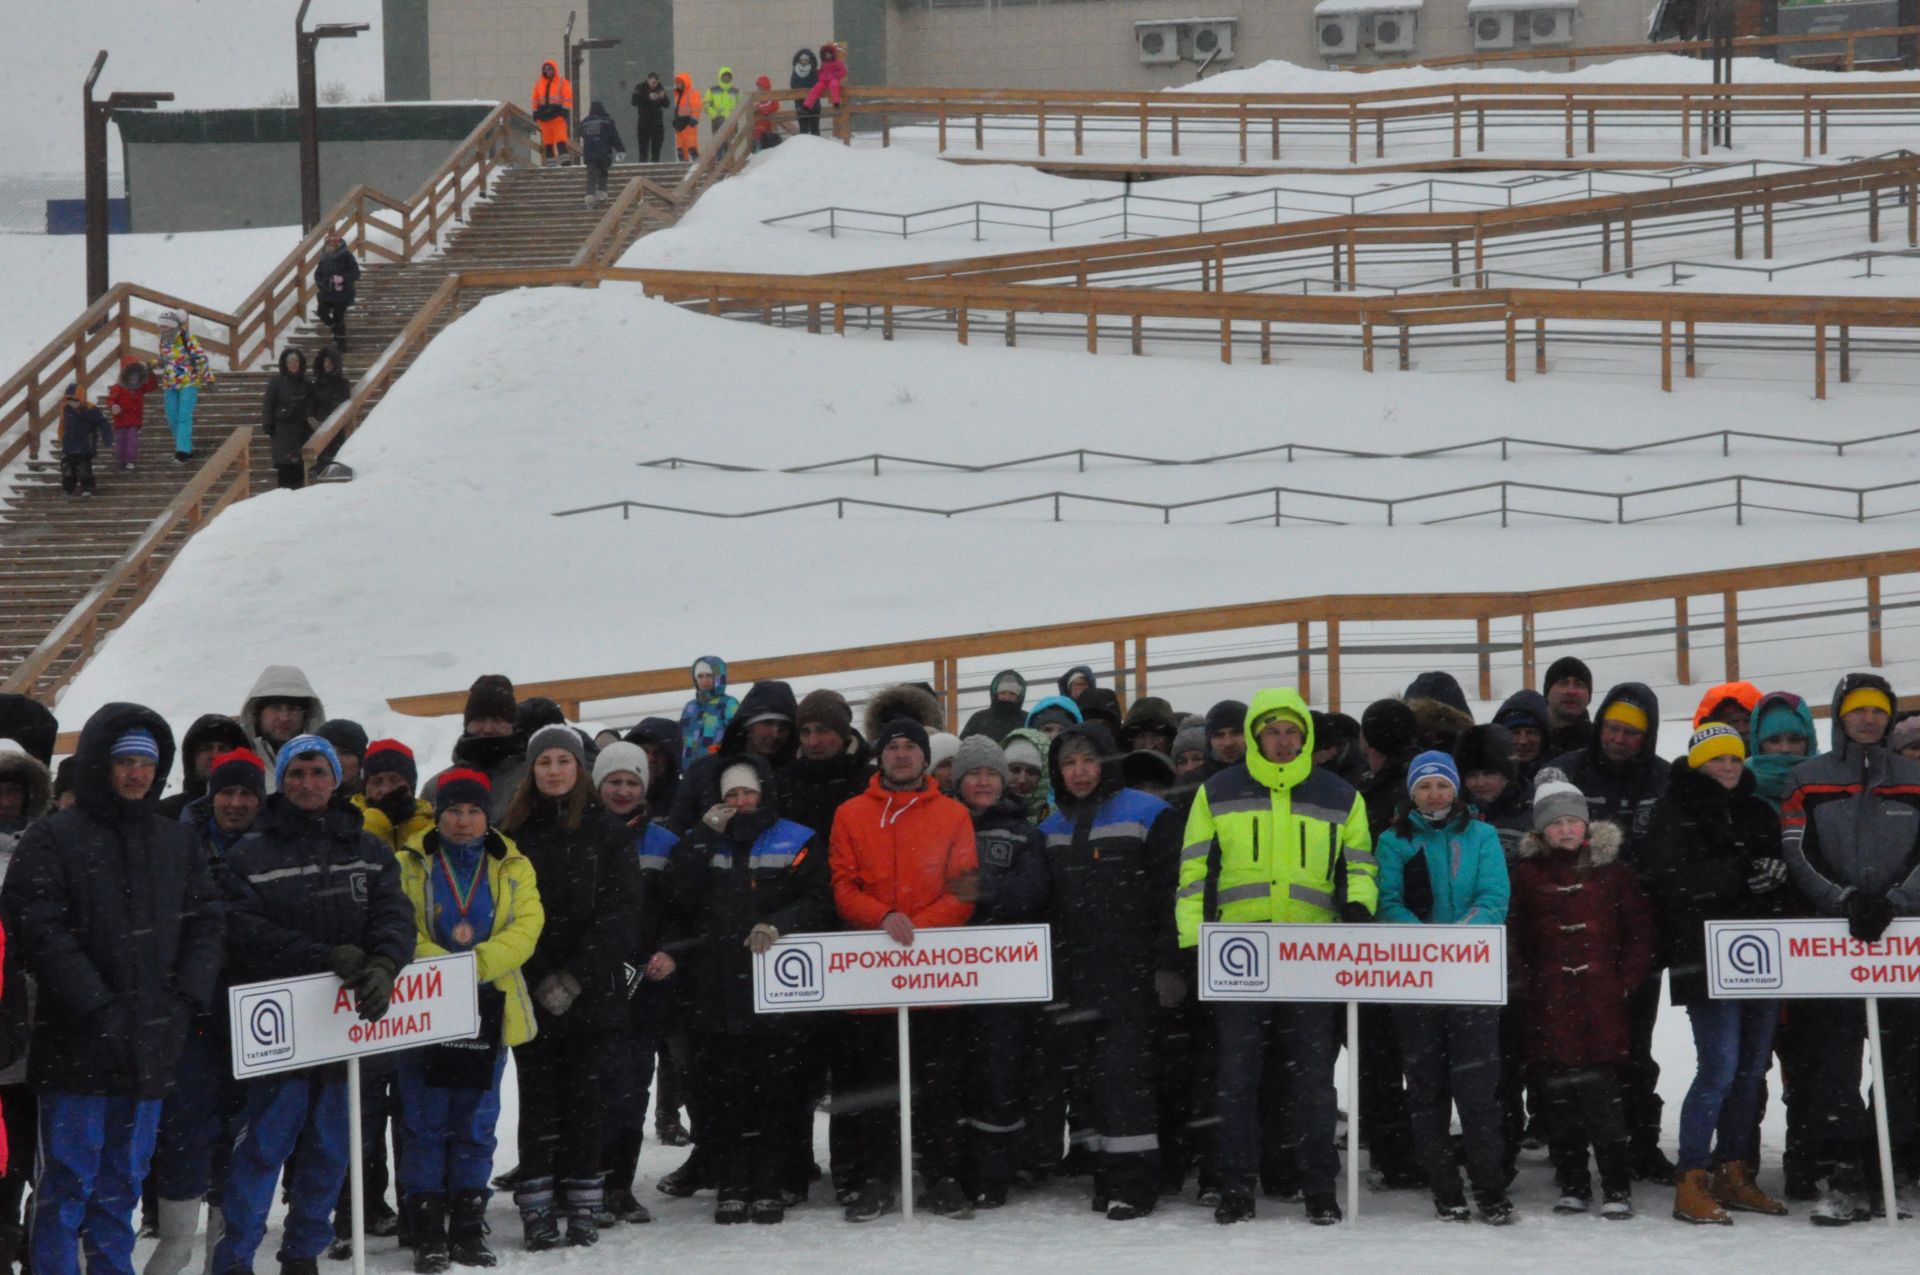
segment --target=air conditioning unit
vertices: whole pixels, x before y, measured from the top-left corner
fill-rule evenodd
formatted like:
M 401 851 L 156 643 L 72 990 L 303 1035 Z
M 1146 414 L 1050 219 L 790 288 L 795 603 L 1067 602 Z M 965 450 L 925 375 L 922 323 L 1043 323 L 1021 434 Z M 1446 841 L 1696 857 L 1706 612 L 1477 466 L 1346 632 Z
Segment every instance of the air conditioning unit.
M 1187 58 L 1196 63 L 1205 62 L 1211 56 L 1216 62 L 1233 60 L 1234 54 L 1235 21 L 1229 20 L 1202 20 L 1182 27 L 1182 40 Z
M 1316 48 L 1321 57 L 1328 58 L 1354 55 L 1358 51 L 1361 15 L 1354 13 L 1320 15 L 1316 17 Z
M 1552 45 L 1571 43 L 1574 9 L 1546 9 L 1531 11 L 1525 15 L 1531 43 L 1535 45 Z
M 1471 17 L 1475 47 L 1479 49 L 1504 49 L 1514 47 L 1514 11 L 1504 11 L 1479 12 Z
M 1414 50 L 1416 42 L 1416 10 L 1378 12 L 1369 18 L 1368 29 L 1369 40 L 1372 48 L 1382 52 L 1409 52 Z
M 1140 62 L 1149 65 L 1161 65 L 1179 62 L 1182 56 L 1179 24 L 1172 22 L 1140 22 L 1135 24 L 1136 45 Z

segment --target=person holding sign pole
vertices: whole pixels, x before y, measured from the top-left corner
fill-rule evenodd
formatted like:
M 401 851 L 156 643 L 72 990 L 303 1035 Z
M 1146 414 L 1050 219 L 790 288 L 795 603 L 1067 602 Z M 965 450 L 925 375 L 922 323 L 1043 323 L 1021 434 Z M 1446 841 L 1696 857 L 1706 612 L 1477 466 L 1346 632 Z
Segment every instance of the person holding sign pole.
M 1196 947 L 1202 922 L 1357 923 L 1373 920 L 1378 895 L 1377 871 L 1363 798 L 1350 785 L 1311 765 L 1314 737 L 1310 711 L 1295 689 L 1281 688 L 1258 691 L 1244 717 L 1245 759 L 1212 775 L 1196 794 L 1183 839 L 1174 909 L 1180 947 Z M 1258 1095 L 1263 1064 L 1270 1049 L 1284 1059 L 1291 1090 L 1285 1113 L 1286 1140 L 1297 1147 L 1306 1216 L 1317 1225 L 1337 1224 L 1343 1215 L 1333 1190 L 1340 1166 L 1335 1141 L 1337 1111 L 1333 1077 L 1338 1050 L 1340 1005 L 1249 1001 L 1214 1006 L 1219 1058 L 1217 1155 L 1222 1194 L 1214 1218 L 1225 1225 L 1254 1217 L 1253 1191 L 1259 1155 Z
M 1514 1173 L 1508 1159 L 1498 1094 L 1500 1071 L 1500 1010 L 1492 1006 L 1392 1005 L 1392 1019 L 1405 1064 L 1415 1152 L 1427 1174 L 1441 1220 L 1466 1221 L 1469 1216 L 1449 1134 L 1451 1107 L 1459 1107 L 1468 1170 L 1481 1220 L 1500 1226 L 1512 1221 L 1513 1209 L 1505 1188 Z M 1408 798 L 1398 817 L 1378 842 L 1381 921 L 1400 924 L 1501 925 L 1506 921 L 1510 888 L 1500 835 L 1463 800 L 1454 761 L 1444 752 L 1429 751 L 1412 758 L 1407 775 Z
M 253 828 L 228 854 L 229 975 L 235 984 L 331 971 L 351 990 L 359 1017 L 371 1022 L 385 1016 L 397 974 L 413 956 L 415 926 L 391 849 L 362 828 L 358 812 L 331 804 L 342 774 L 333 746 L 317 735 L 300 735 L 279 747 L 274 761 L 277 783 Z M 322 1068 L 266 1076 L 245 1082 L 244 1129 L 234 1147 L 221 1205 L 226 1229 L 211 1259 L 214 1275 L 249 1271 L 264 1234 L 276 1183 L 286 1166 L 289 1205 L 279 1257 L 282 1275 L 311 1275 L 332 1237 L 331 1217 L 349 1163 L 347 1079 L 339 1069 Z
M 686 984 L 695 1062 L 710 1102 L 701 1133 L 717 1184 L 716 1223 L 778 1224 L 785 1219 L 783 1191 L 810 1148 L 794 1146 L 790 1131 L 793 1099 L 806 1083 L 812 1021 L 806 1016 L 754 1013 L 751 962 L 784 934 L 819 930 L 833 921 L 828 860 L 815 831 L 780 816 L 773 801 L 773 769 L 764 757 L 745 753 L 727 764 L 719 778 L 720 803 L 706 810 L 699 825 L 673 848 L 666 870 L 666 906 L 684 940 L 670 946 Z
M 509 805 L 503 828 L 533 864 L 547 921 L 523 970 L 536 1004 L 536 1035 L 513 1050 L 520 1098 L 518 1137 L 521 1170 L 514 1191 L 529 1252 L 560 1245 L 556 1187 L 569 1246 L 590 1246 L 599 1240 L 594 1214 L 603 1206 L 602 1152 L 605 1122 L 598 1097 L 614 1076 L 615 1052 L 624 1045 L 628 1012 L 625 968 L 637 941 L 641 901 L 640 869 L 627 825 L 596 802 L 582 735 L 567 725 L 548 725 L 535 732 L 526 746 L 531 767 Z
M 457 767 L 440 775 L 436 790 L 433 827 L 414 834 L 398 857 L 400 879 L 417 921 L 415 957 L 474 953 L 482 1030 L 476 1040 L 441 1043 L 400 1055 L 398 1077 L 402 1128 L 398 1184 L 409 1218 L 416 1273 L 434 1275 L 452 1263 L 489 1268 L 498 1262 L 485 1240 L 485 1219 L 507 1049 L 527 1043 L 537 1032 L 533 999 L 522 971 L 543 929 L 545 916 L 533 866 L 511 841 L 489 827 L 490 783 L 481 772 Z
M 1885 747 L 1896 699 L 1888 682 L 1873 673 L 1851 673 L 1840 681 L 1833 698 L 1832 750 L 1793 769 L 1782 813 L 1783 846 L 1794 884 L 1817 916 L 1846 917 L 1852 937 L 1866 943 L 1880 940 L 1895 917 L 1920 916 L 1920 763 Z M 1831 1164 L 1827 1190 L 1811 1214 L 1815 1225 L 1836 1226 L 1872 1219 L 1860 1159 L 1871 1135 L 1859 1088 L 1865 1019 L 1862 1002 L 1840 999 L 1797 1003 L 1811 1046 L 1818 1159 Z M 1909 1043 L 1915 1036 L 1912 1001 L 1890 1000 L 1879 1007 L 1888 1039 L 1884 1098 L 1893 1146 L 1906 1142 L 1914 1130 L 1916 1077 Z
M 1670 999 L 1687 1012 L 1693 1028 L 1698 1068 L 1681 1110 L 1678 1184 L 1673 1212 L 1677 1220 L 1698 1224 L 1732 1224 L 1729 1209 L 1779 1216 L 1787 1206 L 1765 1195 L 1753 1180 L 1758 1160 L 1758 1115 L 1781 1004 L 1775 999 L 1712 999 L 1707 995 L 1705 921 L 1785 916 L 1789 890 L 1777 814 L 1755 792 L 1756 780 L 1745 764 L 1745 745 L 1738 728 L 1710 721 L 1693 734 L 1687 755 L 1673 762 L 1667 792 L 1654 807 L 1647 856 L 1649 894 L 1656 909 L 1662 956 L 1670 970 Z
M 131 1275 L 135 1236 L 131 1219 L 149 1163 L 166 1095 L 194 1015 L 212 1007 L 220 965 L 223 925 L 216 891 L 191 829 L 154 813 L 160 783 L 174 759 L 173 735 L 161 717 L 141 705 L 103 705 L 84 726 L 74 760 L 74 805 L 31 824 L 17 845 L 3 885 L 8 947 L 16 948 L 37 989 L 29 1072 L 39 1103 L 39 1157 L 30 1236 L 30 1267 L 47 1275 L 78 1275 L 83 1244 L 86 1268 L 95 1275 Z
M 1075 1135 L 1093 1155 L 1094 1207 L 1110 1220 L 1132 1220 L 1152 1212 L 1160 1184 L 1158 1122 L 1153 1087 L 1155 1004 L 1171 1009 L 1185 1000 L 1187 990 L 1165 904 L 1177 883 L 1180 823 L 1172 808 L 1156 797 L 1123 787 L 1120 751 L 1103 722 L 1071 726 L 1056 737 L 1050 756 L 1051 782 L 1059 808 L 1038 826 L 1045 838 L 1049 894 L 1045 915 L 1051 923 L 1054 949 L 1056 1038 L 1061 1040 L 1073 1107 L 1084 1125 Z
M 1620 1072 L 1630 1057 L 1632 1037 L 1629 997 L 1654 967 L 1654 932 L 1650 910 L 1631 870 L 1619 858 L 1625 834 L 1611 821 L 1588 822 L 1588 799 L 1569 782 L 1550 780 L 1537 785 L 1534 800 L 1534 831 L 1522 841 L 1510 871 L 1509 977 L 1525 1013 L 1530 1094 L 1538 1094 L 1546 1117 L 1550 1155 L 1560 1193 L 1555 1213 L 1583 1213 L 1591 1203 L 1588 1147 L 1598 1163 L 1604 1197 L 1600 1216 L 1613 1221 L 1633 1217 L 1631 1144 L 1621 1092 Z
M 880 768 L 864 792 L 837 810 L 829 839 L 834 901 L 841 919 L 851 928 L 885 931 L 896 944 L 911 948 L 917 929 L 966 925 L 974 908 L 957 894 L 977 870 L 975 838 L 966 807 L 941 793 L 929 775 L 930 745 L 926 726 L 912 717 L 897 717 L 882 724 L 872 737 Z M 899 1145 L 897 1023 L 893 1015 L 850 1013 L 836 1027 L 833 1106 L 834 1146 L 846 1148 L 848 1162 L 844 1174 L 836 1155 L 835 1176 L 853 1191 L 844 1215 L 849 1222 L 868 1222 L 897 1207 L 893 1174 Z M 914 1122 L 932 1210 L 945 1216 L 971 1217 L 972 1206 L 958 1177 L 963 1170 L 959 1126 L 967 1020 L 956 1012 L 932 1009 L 911 1015 Z

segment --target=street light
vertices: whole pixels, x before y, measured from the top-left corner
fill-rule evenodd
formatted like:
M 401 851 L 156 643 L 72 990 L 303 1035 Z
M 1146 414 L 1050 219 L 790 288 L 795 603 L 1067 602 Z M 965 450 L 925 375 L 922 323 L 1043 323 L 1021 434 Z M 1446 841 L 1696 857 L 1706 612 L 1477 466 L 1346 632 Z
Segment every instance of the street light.
M 370 24 L 323 24 L 308 31 L 304 19 L 313 0 L 302 0 L 296 19 L 298 106 L 300 117 L 300 156 L 301 210 L 303 232 L 310 233 L 320 220 L 320 182 L 317 125 L 316 49 L 320 40 L 332 38 L 352 38 L 370 29 Z
M 103 101 L 94 101 L 93 90 L 108 58 L 107 50 L 98 51 L 83 89 L 83 156 L 86 217 L 87 299 L 89 307 L 107 292 L 109 286 L 107 164 L 107 123 L 116 111 L 152 109 L 174 97 L 170 92 L 113 92 Z
M 572 43 L 568 54 L 575 107 L 569 122 L 571 136 L 578 138 L 578 102 L 584 101 L 580 77 L 585 52 L 613 47 L 621 43 L 618 38 L 600 37 L 583 39 Z

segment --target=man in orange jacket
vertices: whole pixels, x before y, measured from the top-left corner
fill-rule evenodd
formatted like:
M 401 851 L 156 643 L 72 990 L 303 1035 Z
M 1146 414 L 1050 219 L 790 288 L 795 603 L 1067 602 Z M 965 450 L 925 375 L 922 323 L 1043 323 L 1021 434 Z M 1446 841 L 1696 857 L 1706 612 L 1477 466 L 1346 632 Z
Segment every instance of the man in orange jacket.
M 573 95 L 570 81 L 558 75 L 556 64 L 550 60 L 544 62 L 531 94 L 532 113 L 539 126 L 542 148 L 548 166 L 557 165 L 565 159 L 569 130 L 569 116 L 573 106 Z
M 681 161 L 690 162 L 699 159 L 699 120 L 702 110 L 702 94 L 694 88 L 691 76 L 686 73 L 678 73 L 674 80 L 672 115 L 672 125 L 675 132 L 676 154 Z
M 886 722 L 872 742 L 880 764 L 866 791 L 837 808 L 830 836 L 830 863 L 837 911 L 850 929 L 883 929 L 898 945 L 911 946 L 919 928 L 962 926 L 971 918 L 970 885 L 978 866 L 971 819 L 964 805 L 942 794 L 929 775 L 930 744 L 924 725 L 908 717 Z M 850 1013 L 836 1025 L 830 1134 L 835 1180 L 850 1221 L 870 1221 L 894 1207 L 899 1144 L 896 1025 L 891 1016 Z M 929 1190 L 927 1208 L 947 1216 L 971 1216 L 970 1197 L 960 1181 L 964 1147 L 958 1136 L 964 1084 L 965 1022 L 953 1013 L 930 1009 L 913 1015 L 912 1061 L 916 1128 L 925 1134 L 922 1163 Z

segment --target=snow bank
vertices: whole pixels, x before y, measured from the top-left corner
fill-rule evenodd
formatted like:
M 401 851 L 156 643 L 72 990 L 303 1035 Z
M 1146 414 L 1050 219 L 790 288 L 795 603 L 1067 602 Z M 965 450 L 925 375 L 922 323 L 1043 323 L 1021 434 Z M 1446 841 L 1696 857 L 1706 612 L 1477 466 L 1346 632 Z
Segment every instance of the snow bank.
M 1712 62 L 1670 54 L 1654 54 L 1599 63 L 1574 70 L 1526 69 L 1513 65 L 1469 66 L 1439 68 L 1415 67 L 1362 73 L 1296 64 L 1278 59 L 1210 76 L 1204 80 L 1166 90 L 1177 93 L 1351 93 L 1359 91 L 1437 86 L 1459 83 L 1711 83 Z M 1829 84 L 1841 79 L 1877 83 L 1913 80 L 1920 72 L 1834 72 L 1744 57 L 1736 65 L 1736 80 L 1742 84 L 1815 82 Z

